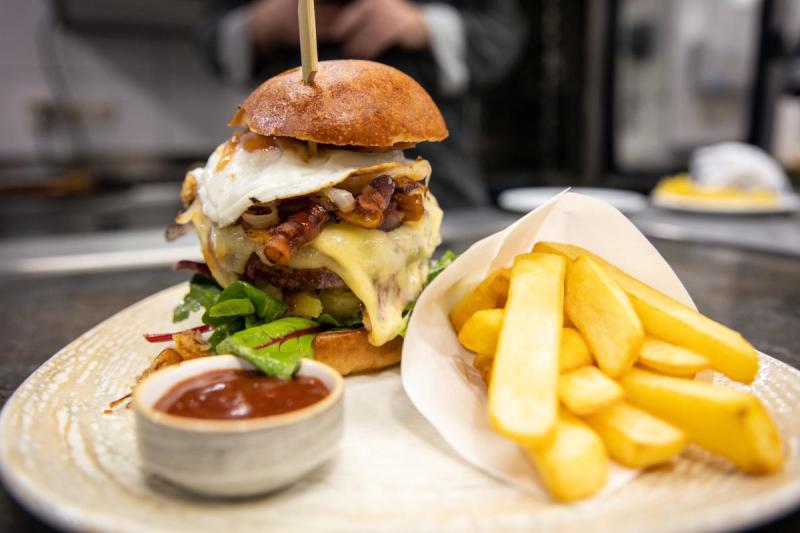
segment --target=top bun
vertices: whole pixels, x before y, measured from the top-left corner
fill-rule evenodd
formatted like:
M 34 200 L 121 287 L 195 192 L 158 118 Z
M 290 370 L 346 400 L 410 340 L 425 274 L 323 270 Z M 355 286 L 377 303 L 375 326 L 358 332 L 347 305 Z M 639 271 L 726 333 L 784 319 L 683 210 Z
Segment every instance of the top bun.
M 251 131 L 267 136 L 289 137 L 323 144 L 344 146 L 383 147 L 410 145 L 424 141 L 440 141 L 447 137 L 448 133 L 440 111 L 427 92 L 413 79 L 395 68 L 375 62 L 356 60 L 319 61 L 318 71 L 312 84 L 303 83 L 301 68 L 290 69 L 265 81 L 246 99 L 240 110 L 245 116 L 237 115 L 234 120 L 243 119 Z

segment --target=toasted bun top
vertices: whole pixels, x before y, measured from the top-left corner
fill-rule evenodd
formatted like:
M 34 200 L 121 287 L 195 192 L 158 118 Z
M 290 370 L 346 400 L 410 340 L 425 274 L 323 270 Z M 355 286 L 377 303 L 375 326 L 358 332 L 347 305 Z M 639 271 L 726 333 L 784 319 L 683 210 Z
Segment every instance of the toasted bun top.
M 387 147 L 442 140 L 449 135 L 441 114 L 428 93 L 413 79 L 395 68 L 375 62 L 356 60 L 319 61 L 319 69 L 312 84 L 304 84 L 300 67 L 288 70 L 264 82 L 243 103 L 244 116 L 236 116 L 234 121 L 243 120 L 251 130 L 262 135 L 288 137 L 325 144 L 344 146 Z

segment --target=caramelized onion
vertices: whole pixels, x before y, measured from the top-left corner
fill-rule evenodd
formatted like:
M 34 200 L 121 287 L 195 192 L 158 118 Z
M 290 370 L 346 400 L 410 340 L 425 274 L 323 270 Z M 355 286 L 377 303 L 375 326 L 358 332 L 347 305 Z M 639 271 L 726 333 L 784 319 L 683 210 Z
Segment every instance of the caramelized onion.
M 276 225 L 279 221 L 279 218 L 277 209 L 271 209 L 269 213 L 259 214 L 255 214 L 247 212 L 243 213 L 242 216 L 243 221 L 253 229 L 266 229 Z
M 326 198 L 328 198 L 335 205 L 336 209 L 342 212 L 347 213 L 351 212 L 356 207 L 356 201 L 352 193 L 344 189 L 332 188 L 328 188 L 322 191 Z

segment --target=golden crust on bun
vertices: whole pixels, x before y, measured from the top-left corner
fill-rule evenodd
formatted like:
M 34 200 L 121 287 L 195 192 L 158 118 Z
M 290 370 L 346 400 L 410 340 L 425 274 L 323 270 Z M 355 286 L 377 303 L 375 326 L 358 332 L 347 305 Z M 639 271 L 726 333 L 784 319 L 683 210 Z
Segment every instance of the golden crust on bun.
M 373 371 L 394 365 L 400 361 L 403 342 L 403 338 L 399 336 L 381 346 L 375 346 L 369 343 L 366 329 L 340 330 L 325 332 L 316 335 L 313 342 L 315 359 L 332 367 L 343 375 Z
M 264 82 L 244 102 L 232 124 L 243 123 L 252 131 L 265 136 L 289 137 L 328 145 L 370 147 L 383 147 L 406 146 L 425 141 L 441 141 L 449 135 L 440 111 L 427 92 L 413 79 L 395 68 L 375 62 L 358 60 L 321 61 L 314 82 L 310 85 L 303 82 L 300 67 L 288 70 Z

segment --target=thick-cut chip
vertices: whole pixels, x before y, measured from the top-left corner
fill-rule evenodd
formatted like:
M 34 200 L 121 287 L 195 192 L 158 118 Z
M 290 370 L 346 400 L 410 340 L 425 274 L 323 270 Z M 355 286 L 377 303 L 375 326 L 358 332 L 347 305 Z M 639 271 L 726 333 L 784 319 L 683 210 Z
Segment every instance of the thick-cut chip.
M 601 370 L 611 377 L 617 377 L 629 369 L 634 363 L 639 354 L 644 337 L 642 325 L 626 294 L 600 265 L 588 257 L 579 257 L 570 269 L 566 284 L 565 307 L 567 314 L 589 346 Z
M 486 354 L 478 354 L 474 362 L 473 363 L 474 367 L 478 370 L 484 383 L 488 386 L 490 381 L 493 361 L 493 357 L 478 358 L 481 356 Z
M 593 364 L 593 359 L 588 346 L 577 330 L 572 327 L 563 327 L 562 334 L 561 350 L 559 360 L 560 372 L 565 372 Z
M 498 308 L 504 305 L 508 293 L 510 269 L 504 268 L 493 272 L 455 305 L 449 316 L 451 323 L 458 333 L 470 317 L 478 310 Z
M 559 378 L 559 399 L 573 414 L 581 416 L 589 415 L 605 409 L 622 400 L 624 392 L 621 386 L 615 381 L 608 377 L 595 366 L 586 366 L 563 374 Z
M 459 342 L 467 349 L 477 353 L 492 354 L 495 352 L 504 316 L 504 309 L 487 309 L 475 312 L 466 322 L 461 329 L 458 335 Z
M 648 336 L 646 337 L 639 356 L 639 364 L 662 373 L 682 377 L 689 377 L 710 367 L 710 360 L 690 350 Z
M 688 442 L 688 438 L 684 432 L 654 416 L 625 402 L 620 402 L 604 410 L 584 418 L 597 432 L 603 440 L 612 459 L 626 466 L 634 468 L 645 468 L 664 463 L 682 451 Z
M 553 439 L 540 447 L 522 446 L 527 455 L 537 470 L 548 491 L 556 498 L 563 501 L 571 501 L 592 496 L 604 486 L 608 475 L 608 455 L 601 439 L 586 423 L 563 411 L 561 411 Z
M 538 242 L 533 250 L 548 253 L 557 253 L 572 261 L 582 256 L 590 257 L 603 266 L 628 295 L 647 333 L 660 339 L 696 352 L 708 358 L 713 368 L 732 379 L 745 383 L 751 383 L 758 371 L 758 358 L 755 349 L 737 332 L 685 306 L 626 273 L 617 267 L 585 249 L 572 245 L 548 242 Z
M 513 266 L 506 309 L 491 374 L 488 396 L 488 411 L 490 422 L 499 433 L 525 444 L 540 444 L 550 437 L 556 424 L 558 403 L 557 394 L 558 363 L 562 329 L 565 259 L 557 255 L 532 253 L 516 256 Z
M 476 362 L 479 356 L 493 358 L 505 311 L 504 309 L 490 309 L 476 312 L 464 325 L 458 337 L 462 345 L 469 350 L 477 353 Z M 559 369 L 561 373 L 592 364 L 593 360 L 590 350 L 576 328 L 564 327 L 562 331 L 562 336 L 559 360 Z
M 685 431 L 693 442 L 730 460 L 745 472 L 756 474 L 772 473 L 780 469 L 783 463 L 783 453 L 779 435 L 767 411 L 758 399 L 750 393 L 726 387 L 715 386 L 710 383 L 666 376 L 635 368 L 620 379 L 630 402 Z
M 476 369 L 480 369 L 486 366 L 491 366 L 493 362 L 494 354 L 478 353 L 474 356 L 473 365 Z

